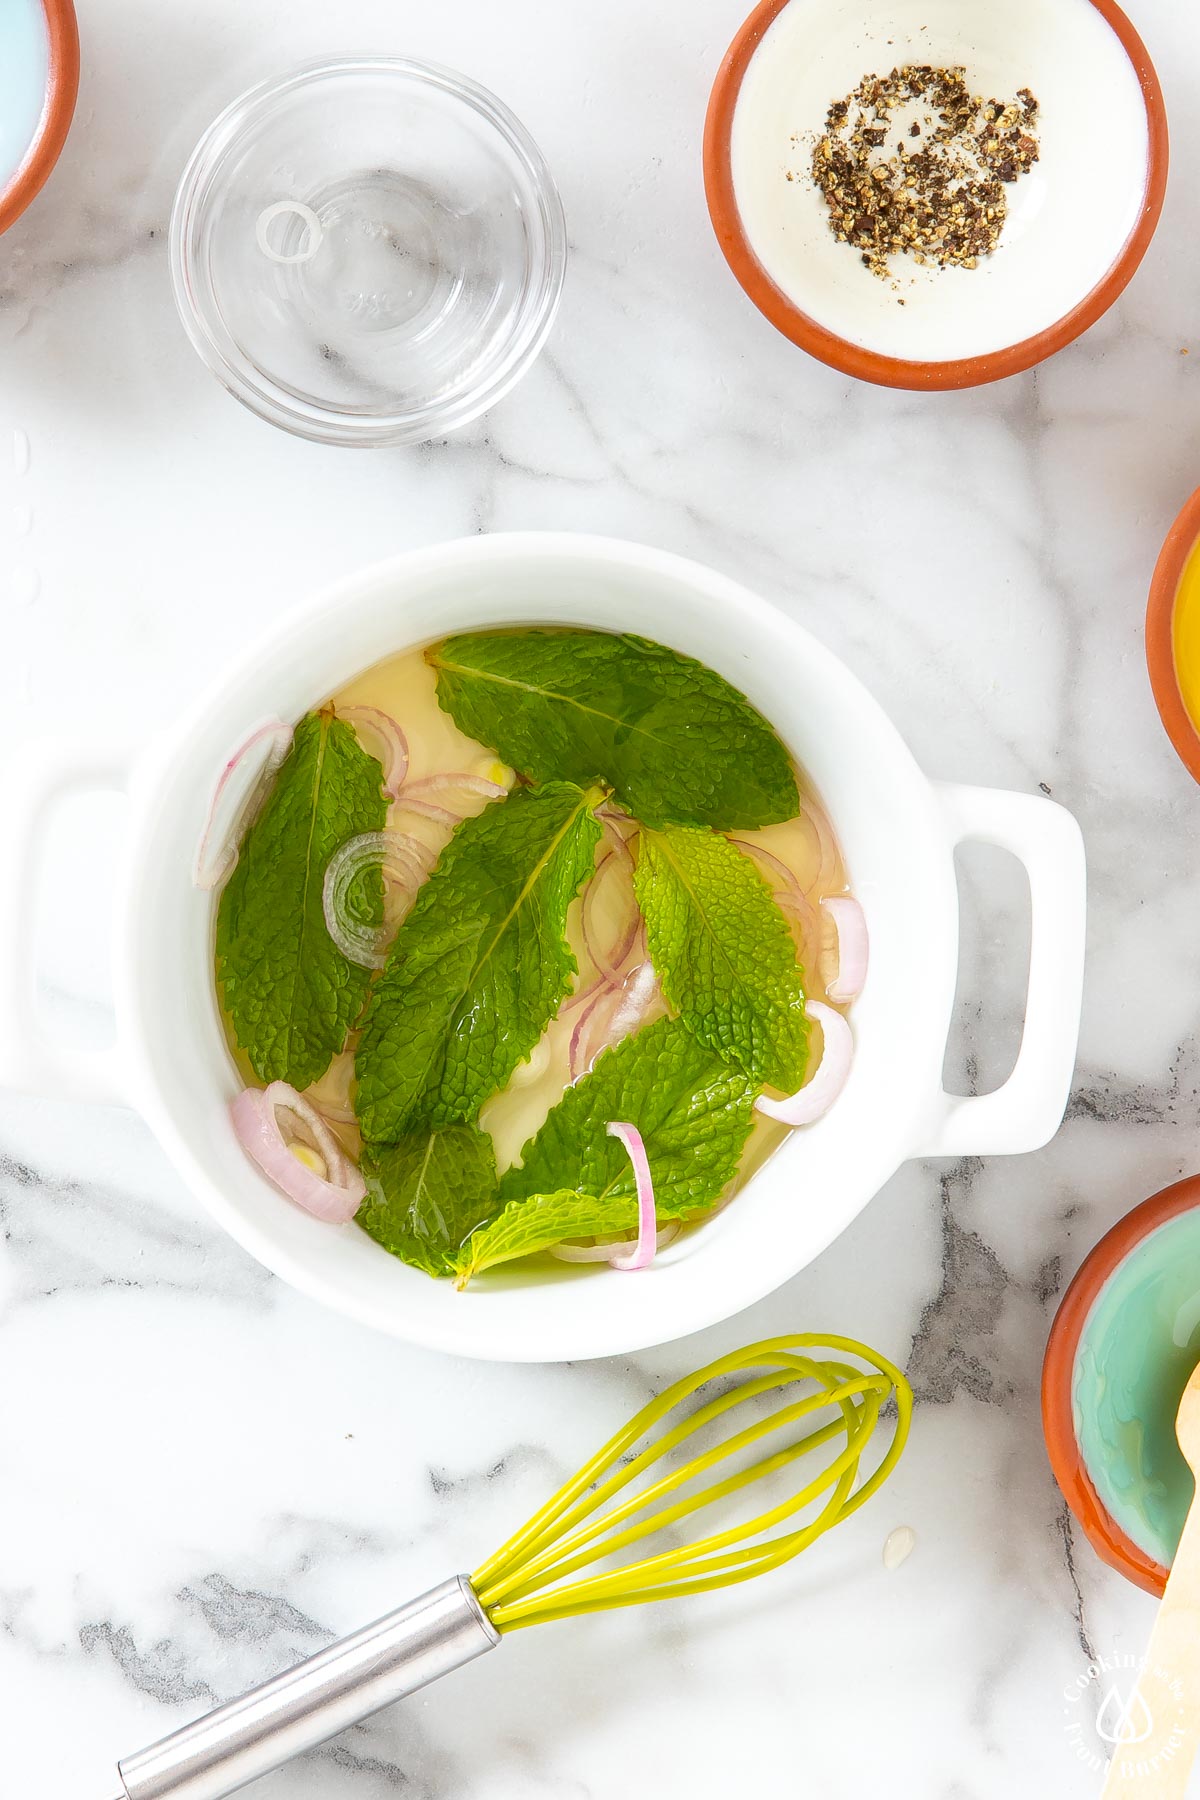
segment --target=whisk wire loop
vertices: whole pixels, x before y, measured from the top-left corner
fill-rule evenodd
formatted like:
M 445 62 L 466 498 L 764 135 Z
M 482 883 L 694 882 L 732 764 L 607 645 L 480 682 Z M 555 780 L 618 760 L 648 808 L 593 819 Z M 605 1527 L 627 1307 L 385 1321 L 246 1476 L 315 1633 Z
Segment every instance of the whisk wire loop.
M 766 1341 L 729 1355 L 667 1388 L 630 1421 L 474 1574 L 472 1583 L 492 1623 L 500 1632 L 547 1620 L 722 1587 L 780 1566 L 862 1505 L 887 1478 L 904 1448 L 911 1418 L 912 1392 L 899 1369 L 852 1339 L 806 1335 Z M 568 1578 L 790 1466 L 837 1440 L 842 1449 L 793 1494 L 759 1514 L 689 1545 L 669 1548 L 625 1566 L 574 1580 Z M 800 1382 L 815 1390 L 751 1423 L 619 1501 L 617 1496 L 698 1433 L 738 1407 L 787 1390 Z M 686 1496 L 678 1491 L 781 1430 L 794 1428 L 831 1407 L 836 1418 Z M 873 1472 L 859 1483 L 860 1468 L 884 1407 L 894 1397 L 897 1423 L 891 1444 Z M 758 1369 L 768 1373 L 751 1375 L 690 1411 L 639 1450 L 635 1448 L 685 1402 L 711 1383 Z M 825 1497 L 815 1517 L 796 1529 L 765 1537 Z M 866 1370 L 837 1353 L 860 1359 Z
M 751 1563 L 759 1565 L 774 1558 L 778 1548 L 784 1561 L 812 1539 L 807 1529 L 772 1541 L 770 1545 L 757 1544 L 724 1557 L 700 1553 L 700 1546 L 686 1552 L 674 1548 L 625 1566 L 616 1574 L 593 1577 L 573 1589 L 576 1598 L 614 1593 L 619 1589 L 644 1595 L 648 1587 L 659 1587 L 659 1577 L 669 1580 L 671 1593 L 677 1591 L 680 1576 L 738 1569 Z M 830 1486 L 836 1486 L 835 1511 L 840 1511 L 855 1479 L 861 1445 L 853 1445 L 818 1479 L 802 1490 L 792 1501 L 704 1541 L 703 1551 L 716 1552 L 758 1536 L 804 1507 Z M 595 1559 L 594 1553 L 587 1553 L 549 1571 L 543 1579 L 528 1585 L 535 1589 L 566 1576 Z M 503 1610 L 507 1620 L 517 1618 L 516 1604 L 527 1590 L 523 1589 L 508 1597 Z M 627 1533 L 603 1545 L 601 1554 L 608 1555 L 623 1547 L 633 1534 Z M 661 1515 L 650 1523 L 653 1530 L 660 1527 L 673 1515 Z M 754 1468 L 751 1479 L 761 1476 L 761 1467 Z M 703 1496 L 706 1505 L 713 1497 L 712 1490 Z
M 618 1532 L 615 1527 L 765 1437 L 832 1403 L 843 1405 L 865 1391 L 869 1396 L 862 1408 L 850 1408 L 853 1416 L 866 1415 L 866 1425 L 850 1424 L 847 1451 L 787 1503 L 707 1541 L 715 1547 L 749 1538 L 800 1510 L 839 1478 L 845 1467 L 857 1463 L 891 1385 L 882 1376 L 864 1380 L 860 1372 L 857 1382 L 812 1396 L 743 1430 L 687 1465 L 662 1476 L 657 1482 L 567 1538 L 488 1591 L 496 1599 L 515 1600 L 536 1586 L 555 1581 L 594 1560 L 597 1553 L 591 1546 L 604 1537 L 602 1555 L 612 1554 L 776 1472 L 839 1434 L 848 1421 L 835 1421 L 735 1473 Z
M 486 1584 L 502 1566 L 513 1567 L 518 1558 L 529 1559 L 580 1521 L 596 1512 L 615 1493 L 636 1479 L 646 1468 L 737 1405 L 791 1383 L 799 1373 L 822 1383 L 828 1378 L 810 1359 L 791 1353 L 771 1359 L 778 1365 L 774 1372 L 721 1393 L 678 1423 L 673 1429 L 630 1459 L 625 1454 L 681 1401 L 716 1378 L 712 1371 L 740 1366 L 736 1355 L 678 1382 L 626 1423 L 477 1573 L 475 1580 Z M 837 1372 L 847 1378 L 861 1377 L 863 1371 L 839 1364 Z M 600 1476 L 612 1469 L 606 1482 Z

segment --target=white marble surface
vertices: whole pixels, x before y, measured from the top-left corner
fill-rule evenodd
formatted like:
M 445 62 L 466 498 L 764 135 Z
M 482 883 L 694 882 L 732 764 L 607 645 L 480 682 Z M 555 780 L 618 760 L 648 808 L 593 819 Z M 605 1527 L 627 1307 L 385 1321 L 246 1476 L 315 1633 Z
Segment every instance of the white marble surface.
M 540 0 L 423 9 L 386 0 L 208 0 L 83 0 L 84 79 L 76 128 L 50 188 L 0 246 L 0 681 L 9 741 L 47 729 L 150 734 L 222 666 L 235 642 L 329 578 L 399 547 L 477 530 L 547 526 L 606 531 L 676 548 L 738 573 L 818 631 L 874 688 L 931 774 L 1033 790 L 1044 783 L 1084 821 L 1092 862 L 1091 960 L 1076 1099 L 1057 1143 L 1018 1162 L 907 1167 L 822 1261 L 769 1302 L 703 1338 L 614 1365 L 516 1370 L 456 1363 L 364 1335 L 271 1280 L 202 1217 L 137 1118 L 0 1098 L 0 1792 L 45 1800 L 110 1800 L 114 1757 L 481 1553 L 656 1382 L 734 1343 L 799 1325 L 856 1331 L 908 1361 L 921 1400 L 910 1454 L 887 1494 L 792 1570 L 723 1598 L 521 1634 L 496 1656 L 257 1789 L 263 1800 L 706 1798 L 741 1789 L 826 1800 L 986 1800 L 1095 1794 L 1100 1782 L 1073 1755 L 1064 1690 L 1093 1653 L 1137 1650 L 1152 1611 L 1073 1531 L 1045 1464 L 1036 1409 L 1040 1355 L 1057 1294 L 1096 1236 L 1135 1201 L 1199 1163 L 1196 887 L 1200 796 L 1162 737 L 1141 661 L 1144 593 L 1162 534 L 1200 475 L 1200 257 L 1196 250 L 1200 38 L 1189 7 L 1134 0 L 1172 105 L 1176 171 L 1163 230 L 1131 292 L 1087 338 L 1040 372 L 976 393 L 927 399 L 858 388 L 794 351 L 751 310 L 719 259 L 704 212 L 697 152 L 708 85 L 744 0 L 581 7 Z M 353 454 L 293 442 L 238 409 L 193 357 L 171 309 L 164 240 L 171 192 L 186 152 L 211 113 L 249 82 L 313 54 L 359 46 L 412 52 L 461 66 L 500 92 L 529 123 L 561 180 L 573 249 L 564 307 L 547 354 L 519 391 L 462 438 L 407 452 Z M 975 864 L 959 1062 L 995 1078 L 1012 1052 L 1020 894 L 1003 864 Z M 90 914 L 120 822 L 115 810 L 57 849 L 45 955 L 64 1018 L 103 1016 L 103 933 Z M 902 1521 L 919 1534 L 913 1558 L 888 1575 L 880 1547 Z

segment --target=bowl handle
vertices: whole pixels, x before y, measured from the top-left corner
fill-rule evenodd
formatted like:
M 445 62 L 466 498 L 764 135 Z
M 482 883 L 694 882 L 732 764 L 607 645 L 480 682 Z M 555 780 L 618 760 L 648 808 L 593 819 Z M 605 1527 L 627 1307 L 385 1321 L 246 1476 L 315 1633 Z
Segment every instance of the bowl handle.
M 0 876 L 0 1086 L 27 1093 L 71 1099 L 124 1102 L 127 1096 L 120 1045 L 92 1051 L 48 1041 L 37 1009 L 33 894 L 37 852 L 46 822 L 57 804 L 72 791 L 127 791 L 132 759 L 89 743 L 46 739 L 29 742 L 2 770 L 8 815 L 6 858 Z
M 917 1155 L 926 1156 L 994 1155 L 1035 1151 L 1049 1141 L 1060 1127 L 1069 1097 L 1077 1049 L 1082 1001 L 1086 924 L 1086 864 L 1082 834 L 1074 817 L 1055 802 L 1037 796 L 946 784 L 934 784 L 952 846 L 973 840 L 1010 851 L 1027 870 L 1031 905 L 1031 949 L 1023 1034 L 1016 1064 L 1008 1080 L 994 1092 L 975 1098 L 942 1093 L 933 1126 Z

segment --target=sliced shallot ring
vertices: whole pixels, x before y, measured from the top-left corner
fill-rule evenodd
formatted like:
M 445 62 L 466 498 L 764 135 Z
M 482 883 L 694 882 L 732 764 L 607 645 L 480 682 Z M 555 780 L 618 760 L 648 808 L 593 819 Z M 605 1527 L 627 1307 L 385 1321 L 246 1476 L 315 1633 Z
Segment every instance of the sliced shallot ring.
M 835 978 L 826 984 L 829 999 L 842 1004 L 852 1002 L 862 991 L 867 977 L 869 958 L 869 940 L 864 911 L 859 901 L 851 896 L 827 896 L 820 902 L 834 924 L 837 938 L 837 969 Z
M 302 1129 L 310 1134 L 311 1144 L 326 1164 L 327 1178 L 333 1185 L 346 1186 L 357 1171 L 337 1137 L 319 1111 L 287 1082 L 275 1081 L 262 1090 L 264 1105 L 274 1110 L 277 1119 L 281 1110 L 291 1114 Z
M 428 798 L 428 794 L 467 794 L 490 801 L 497 800 L 507 795 L 510 790 L 505 786 L 467 772 L 437 774 L 406 784 L 393 803 L 393 810 L 408 810 L 429 818 L 452 829 L 458 826 L 467 815 L 469 809 L 444 805 L 438 801 Z
M 354 705 L 338 709 L 337 716 L 352 727 L 360 736 L 375 737 L 384 753 L 379 757 L 383 770 L 383 791 L 391 799 L 397 799 L 407 777 L 409 758 L 407 739 L 397 721 L 379 708 L 367 705 Z M 375 754 L 368 743 L 368 753 Z
M 501 799 L 510 791 L 506 786 L 468 772 L 443 772 L 406 784 L 405 798 L 458 791 L 489 800 Z
M 640 828 L 631 819 L 626 822 L 634 826 L 634 830 L 628 838 L 618 827 L 617 820 L 613 815 L 604 814 L 602 809 L 597 809 L 597 816 L 607 836 L 611 851 L 621 859 L 632 875 L 635 866 L 633 854 L 629 848 L 629 842 Z
M 571 1080 L 576 1081 L 589 1071 L 601 1053 L 615 1045 L 640 1027 L 657 993 L 657 977 L 649 960 L 640 964 L 623 983 L 604 981 L 596 984 L 598 990 L 581 1013 L 575 1025 L 569 1045 L 568 1060 Z M 612 1008 L 601 1032 L 597 1030 L 605 1006 Z
M 645 927 L 643 921 L 635 932 L 633 940 L 621 962 L 611 973 L 594 972 L 588 981 L 569 996 L 559 1009 L 559 1017 L 605 992 L 612 993 L 623 986 L 646 958 Z
M 462 822 L 462 815 L 438 804 L 416 797 L 405 790 L 393 802 L 389 812 L 389 821 L 392 813 L 403 811 L 409 811 L 432 819 L 439 823 L 452 828 Z
M 777 893 L 773 896 L 776 904 L 784 916 L 794 920 L 802 941 L 798 947 L 807 955 L 814 951 L 819 936 L 817 914 L 807 897 L 797 890 L 796 892 Z
M 741 837 L 731 837 L 729 842 L 754 861 L 779 889 L 790 896 L 801 897 L 803 892 L 796 874 L 780 857 L 758 844 Z
M 621 966 L 629 955 L 642 924 L 642 919 L 631 893 L 629 915 L 615 944 L 607 952 L 598 947 L 598 937 L 591 916 L 597 903 L 596 895 L 608 869 L 624 862 L 631 877 L 633 866 L 632 858 L 623 842 L 619 846 L 606 849 L 587 884 L 581 901 L 580 924 L 585 948 L 594 968 L 602 975 L 615 979 Z
M 632 944 L 623 964 L 610 975 L 600 972 L 593 972 L 586 981 L 576 989 L 562 1002 L 558 1014 L 560 1018 L 604 992 L 610 993 L 622 986 L 646 957 L 643 926 Z
M 629 1156 L 633 1169 L 637 1195 L 639 1224 L 637 1242 L 609 1255 L 610 1266 L 623 1272 L 638 1272 L 650 1266 L 657 1250 L 657 1227 L 653 1181 L 643 1138 L 639 1130 L 630 1123 L 610 1122 L 606 1128 L 607 1135 L 620 1141 Z
M 820 858 L 817 872 L 807 891 L 811 894 L 829 886 L 833 880 L 838 860 L 837 846 L 831 826 L 822 808 L 810 798 L 807 804 L 802 807 L 802 815 L 811 825 L 817 838 Z
M 294 729 L 278 718 L 260 723 L 229 757 L 216 783 L 196 857 L 193 873 L 194 885 L 205 891 L 213 890 L 231 872 L 236 863 L 241 841 L 258 811 L 270 785 L 291 748 Z M 251 760 L 256 749 L 260 754 Z
M 612 1004 L 616 990 L 606 984 L 598 984 L 598 988 L 580 1013 L 572 1032 L 568 1052 L 569 1071 L 572 1082 L 580 1079 L 587 1071 L 597 1052 L 588 1055 L 585 1050 L 588 1040 L 587 1036 L 598 1009 L 606 1003 Z
M 641 829 L 639 822 L 611 801 L 605 801 L 595 809 L 595 816 L 624 847 Z
M 311 1215 L 329 1223 L 345 1223 L 354 1217 L 366 1191 L 362 1173 L 350 1162 L 325 1121 L 304 1097 L 286 1083 L 274 1082 L 265 1089 L 247 1088 L 231 1102 L 230 1113 L 235 1132 L 245 1151 L 274 1185 Z M 322 1178 L 298 1160 L 285 1137 L 278 1117 L 281 1110 L 291 1115 L 300 1126 L 299 1140 L 315 1148 L 325 1164 L 326 1176 Z
M 342 844 L 327 864 L 322 891 L 323 914 L 329 935 L 343 956 L 356 966 L 376 970 L 385 967 L 387 947 L 399 922 L 395 918 L 376 927 L 360 923 L 349 916 L 345 902 L 352 886 L 366 868 L 378 865 L 384 878 L 392 877 L 408 899 L 399 920 L 406 916 L 431 866 L 432 853 L 415 839 L 391 830 L 360 834 Z
M 755 1102 L 756 1110 L 788 1126 L 797 1127 L 814 1123 L 830 1109 L 846 1085 L 853 1058 L 853 1035 L 849 1023 L 842 1014 L 819 1002 L 809 1001 L 806 1009 L 808 1016 L 821 1026 L 823 1040 L 822 1056 L 812 1079 L 794 1095 L 779 1101 L 760 1095 Z
M 596 974 L 585 984 L 567 997 L 560 1006 L 558 1016 L 559 1018 L 597 998 L 605 991 L 611 992 L 614 985 L 613 981 L 602 974 Z
M 622 1239 L 588 1245 L 565 1242 L 550 1247 L 549 1254 L 565 1262 L 581 1263 L 609 1262 L 615 1253 L 629 1252 L 634 1240 Z M 664 1249 L 677 1238 L 682 1228 L 680 1221 L 670 1221 L 656 1232 L 656 1252 Z

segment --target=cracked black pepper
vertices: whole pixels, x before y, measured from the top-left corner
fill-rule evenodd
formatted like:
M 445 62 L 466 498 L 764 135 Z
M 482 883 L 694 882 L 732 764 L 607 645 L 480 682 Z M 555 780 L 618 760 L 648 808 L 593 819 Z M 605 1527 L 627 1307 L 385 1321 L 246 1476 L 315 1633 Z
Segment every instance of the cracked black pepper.
M 903 253 L 919 264 L 973 269 L 998 246 L 1008 213 L 1006 190 L 1039 161 L 1037 98 L 1025 87 L 1009 102 L 972 96 L 964 69 L 905 64 L 887 76 L 867 75 L 851 95 L 832 104 L 812 157 L 812 175 L 825 200 L 833 235 L 860 251 L 862 262 L 872 273 L 887 280 L 893 273 L 889 258 Z

